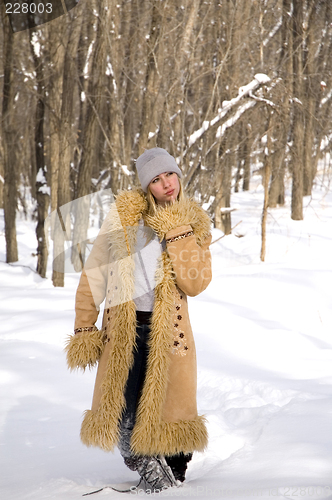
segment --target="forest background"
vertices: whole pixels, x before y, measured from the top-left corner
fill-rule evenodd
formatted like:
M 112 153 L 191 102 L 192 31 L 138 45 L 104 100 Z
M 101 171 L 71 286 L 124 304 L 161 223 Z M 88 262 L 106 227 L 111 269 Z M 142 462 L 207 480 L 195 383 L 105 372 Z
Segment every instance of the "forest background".
M 265 192 L 262 222 L 262 236 L 267 208 L 285 204 L 285 185 L 291 179 L 292 185 L 290 217 L 295 220 L 303 219 L 303 197 L 311 194 L 319 164 L 323 180 L 330 180 L 331 172 L 330 156 L 332 131 L 332 3 L 327 0 L 81 0 L 68 14 L 33 29 L 13 33 L 3 2 L 0 19 L 0 208 L 4 208 L 7 263 L 18 260 L 15 216 L 18 209 L 36 220 L 37 272 L 45 278 L 49 249 L 49 236 L 53 241 L 53 285 L 64 286 L 64 249 L 66 240 L 72 241 L 71 259 L 75 270 L 79 271 L 84 263 L 88 234 L 91 195 L 106 192 L 116 193 L 137 184 L 134 160 L 147 148 L 157 146 L 165 148 L 176 157 L 184 173 L 184 186 L 188 193 L 206 207 L 216 227 L 228 234 L 232 231 L 231 214 L 231 195 L 233 191 L 248 190 L 253 175 L 261 174 Z M 73 210 L 62 210 L 74 200 L 86 200 Z M 50 213 L 55 213 L 49 235 L 45 222 Z

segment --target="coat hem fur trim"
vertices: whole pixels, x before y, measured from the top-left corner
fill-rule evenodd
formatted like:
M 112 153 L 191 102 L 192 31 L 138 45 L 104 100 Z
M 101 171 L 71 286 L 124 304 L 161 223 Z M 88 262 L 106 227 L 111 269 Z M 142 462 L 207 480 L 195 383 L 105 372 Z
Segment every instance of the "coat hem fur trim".
M 197 418 L 189 421 L 165 422 L 160 422 L 160 432 L 157 436 L 153 435 L 145 437 L 139 448 L 139 451 L 133 452 L 137 455 L 146 455 L 150 456 L 158 454 L 166 455 L 173 455 L 182 452 L 186 454 L 196 451 L 205 451 L 208 441 L 208 435 L 206 427 L 206 420 L 204 416 L 197 416 Z M 95 412 L 91 410 L 87 410 L 84 415 L 81 431 L 81 441 L 88 447 L 93 446 L 98 447 L 108 452 L 114 450 L 118 437 L 106 414 L 99 410 Z

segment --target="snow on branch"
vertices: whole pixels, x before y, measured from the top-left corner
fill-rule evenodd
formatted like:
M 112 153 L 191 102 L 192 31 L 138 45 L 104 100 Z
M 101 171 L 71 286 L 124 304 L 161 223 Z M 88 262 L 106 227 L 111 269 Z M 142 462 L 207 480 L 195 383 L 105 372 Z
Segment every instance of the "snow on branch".
M 320 103 L 320 107 L 324 106 L 327 103 L 331 100 L 332 94 L 332 88 L 327 94 L 321 101 Z M 327 84 L 325 82 L 321 82 L 321 87 L 324 92 Z
M 245 103 L 237 109 L 236 113 L 231 117 L 217 129 L 216 138 L 219 139 L 225 134 L 226 130 L 235 124 L 236 122 L 245 111 L 250 108 L 256 105 L 255 101 L 248 101 Z
M 279 30 L 281 28 L 283 19 L 282 16 L 281 16 L 276 24 L 269 33 L 267 37 L 265 38 L 263 42 L 263 46 L 266 47 L 271 39 L 274 37 Z
M 234 124 L 242 114 L 245 111 L 256 104 L 257 100 L 253 93 L 261 87 L 271 81 L 267 75 L 260 73 L 255 75 L 254 79 L 248 84 L 239 88 L 238 96 L 228 101 L 223 101 L 222 106 L 218 111 L 217 116 L 210 121 L 204 121 L 201 127 L 192 134 L 190 135 L 188 148 L 184 154 L 185 155 L 190 148 L 203 136 L 206 131 L 215 125 L 225 117 L 243 98 L 248 97 L 254 99 L 245 103 L 239 108 L 234 116 L 225 122 L 222 126 L 218 128 L 217 137 L 220 137 L 225 131 L 228 128 Z

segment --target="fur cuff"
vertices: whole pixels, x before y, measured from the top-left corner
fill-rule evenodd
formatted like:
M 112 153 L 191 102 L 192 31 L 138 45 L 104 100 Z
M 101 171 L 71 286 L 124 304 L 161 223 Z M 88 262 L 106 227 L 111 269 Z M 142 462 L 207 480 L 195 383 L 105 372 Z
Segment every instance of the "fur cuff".
M 92 367 L 95 365 L 100 358 L 104 348 L 103 337 L 102 333 L 96 328 L 93 332 L 79 333 L 75 335 L 71 335 L 68 340 L 65 347 L 65 351 L 67 354 L 67 363 L 70 370 L 73 370 L 77 368 L 82 368 L 84 371 L 87 366 Z
M 172 204 L 164 207 L 160 207 L 155 216 L 146 216 L 146 222 L 158 235 L 160 239 L 164 238 L 167 232 L 175 228 L 186 225 L 191 225 L 195 232 L 195 227 L 200 228 L 204 226 L 205 232 L 208 234 L 210 230 L 210 219 L 203 209 L 198 206 L 197 203 L 190 199 L 184 199 L 186 200 L 176 201 Z

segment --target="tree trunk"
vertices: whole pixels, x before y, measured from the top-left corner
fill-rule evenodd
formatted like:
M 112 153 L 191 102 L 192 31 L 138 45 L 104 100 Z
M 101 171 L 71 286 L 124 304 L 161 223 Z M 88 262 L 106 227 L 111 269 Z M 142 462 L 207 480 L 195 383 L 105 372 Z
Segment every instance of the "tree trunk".
M 310 17 L 308 23 L 308 31 L 305 46 L 305 51 L 306 57 L 304 63 L 305 85 L 305 120 L 304 143 L 304 152 L 303 157 L 304 161 L 303 172 L 303 192 L 304 196 L 312 195 L 311 194 L 315 173 L 314 150 L 314 138 L 316 134 L 315 113 L 316 101 L 320 91 L 319 81 L 317 81 L 316 71 L 315 56 L 316 48 L 313 42 L 313 35 L 312 31 L 316 20 L 314 16 Z M 312 14 L 316 11 L 313 9 Z
M 58 208 L 58 192 L 60 188 L 59 182 L 60 170 L 59 160 L 60 156 L 61 104 L 63 80 L 63 70 L 65 54 L 66 40 L 66 24 L 62 18 L 52 21 L 49 27 L 49 51 L 51 64 L 49 65 L 50 71 L 48 83 L 48 87 L 50 111 L 50 138 L 51 182 L 51 212 L 55 214 Z M 61 225 L 56 217 L 52 217 L 53 226 L 51 231 L 53 242 L 53 260 L 52 281 L 54 286 L 64 287 L 64 267 L 62 267 L 63 251 L 63 243 L 64 237 Z
M 48 238 L 47 229 L 45 226 L 45 221 L 48 215 L 49 201 L 49 188 L 47 185 L 44 154 L 43 141 L 43 123 L 42 118 L 44 115 L 44 104 L 40 99 L 37 104 L 36 115 L 36 127 L 36 157 L 37 169 L 36 190 L 37 212 L 37 218 L 38 220 L 36 228 L 37 246 L 37 255 L 38 257 L 36 270 L 39 275 L 44 278 L 46 277 L 48 257 Z
M 162 28 L 162 17 L 161 12 L 162 8 L 161 4 L 158 0 L 154 0 L 152 8 L 150 31 L 148 46 L 149 51 L 146 72 L 145 88 L 144 90 L 142 106 L 142 116 L 138 142 L 138 155 L 142 154 L 148 142 L 149 136 L 149 132 L 156 132 L 157 124 L 155 117 L 157 101 L 159 96 L 162 76 L 158 71 L 156 65 L 156 61 L 159 56 L 159 47 Z M 153 146 L 156 139 L 156 135 L 149 145 Z
M 271 110 L 268 109 L 268 118 L 266 134 L 267 134 L 267 143 L 265 151 L 264 172 L 263 180 L 264 184 L 264 199 L 262 215 L 261 228 L 261 252 L 260 257 L 262 262 L 266 261 L 265 260 L 266 254 L 266 228 L 268 211 L 269 201 L 269 185 L 271 173 L 271 155 L 272 151 L 271 130 L 270 131 L 271 123 Z
M 4 183 L 4 165 L 2 160 L 4 156 L 2 146 L 0 141 L 0 159 L 1 157 L 0 164 L 0 210 L 1 208 L 2 210 L 4 201 L 3 202 Z M 1 138 L 0 140 L 1 142 Z
M 45 230 L 45 221 L 48 214 L 50 194 L 47 184 L 47 178 L 48 176 L 44 148 L 45 94 L 45 79 L 43 69 L 42 58 L 36 54 L 32 37 L 32 30 L 29 31 L 30 41 L 30 49 L 37 78 L 37 89 L 38 97 L 36 105 L 34 129 L 35 129 L 34 145 L 35 165 L 34 171 L 35 175 L 35 196 L 37 204 L 37 224 L 36 228 L 37 246 L 37 266 L 36 270 L 41 277 L 46 278 L 48 255 L 48 236 Z
M 14 36 L 7 17 L 4 21 L 4 76 L 3 91 L 2 114 L 2 130 L 4 161 L 4 214 L 5 228 L 6 250 L 6 263 L 18 261 L 18 252 L 16 232 L 17 185 L 18 177 L 17 169 L 18 165 L 16 154 L 16 137 L 13 120 L 14 99 L 13 78 L 13 73 L 12 69 L 13 61 L 13 54 Z
M 303 4 L 301 0 L 293 0 L 293 66 L 294 70 L 293 85 L 293 135 L 292 158 L 292 191 L 291 218 L 294 220 L 303 220 L 303 159 L 304 137 L 304 123 L 303 100 Z
M 249 129 L 248 124 L 242 122 L 240 127 L 239 140 L 237 160 L 238 165 L 237 170 L 236 177 L 235 192 L 238 192 L 241 178 L 242 178 L 242 191 L 248 191 L 250 187 L 251 165 L 251 158 L 252 136 L 251 130 Z
M 231 216 L 230 203 L 231 199 L 232 159 L 232 155 L 227 153 L 222 156 L 224 157 L 218 162 L 222 163 L 221 167 L 221 196 L 219 201 L 216 206 L 215 215 L 215 219 L 216 227 L 224 232 L 225 236 L 231 233 Z M 225 150 L 229 149 L 229 144 L 227 143 L 221 147 Z
M 282 0 L 281 46 L 278 64 L 278 72 L 283 82 L 283 93 L 280 97 L 280 117 L 275 126 L 273 134 L 274 152 L 271 158 L 271 180 L 269 192 L 269 207 L 275 207 L 278 205 L 284 205 L 285 201 L 285 194 L 284 179 L 286 168 L 285 163 L 287 159 L 286 154 L 290 125 L 290 99 L 293 94 L 292 83 L 293 63 L 291 55 L 292 53 L 292 20 L 289 14 L 292 9 L 291 0 Z
M 77 197 L 78 199 L 75 203 L 75 221 L 73 233 L 73 242 L 71 259 L 74 267 L 77 272 L 81 271 L 85 260 L 86 245 L 89 220 L 90 199 L 89 195 L 91 191 L 91 177 L 94 162 L 96 158 L 96 145 L 99 132 L 102 125 L 101 118 L 103 108 L 106 104 L 105 98 L 107 57 L 108 49 L 107 45 L 108 35 L 110 29 L 111 13 L 107 6 L 107 0 L 100 4 L 100 18 L 93 51 L 91 67 L 91 73 L 87 95 L 88 102 L 88 106 L 82 143 L 83 149 L 79 165 L 79 171 L 77 185 Z
M 76 140 L 75 131 L 73 128 L 73 118 L 74 96 L 76 85 L 72 82 L 77 82 L 77 68 L 75 60 L 80 35 L 82 18 L 81 14 L 82 4 L 75 9 L 75 16 L 68 25 L 67 30 L 71 31 L 68 35 L 63 66 L 62 89 L 62 96 L 59 126 L 59 160 L 58 158 L 59 169 L 57 183 L 57 219 L 54 243 L 56 247 L 56 259 L 53 271 L 53 282 L 54 286 L 64 286 L 65 266 L 65 241 L 69 241 L 71 236 L 70 203 L 70 171 L 71 161 L 73 160 Z

